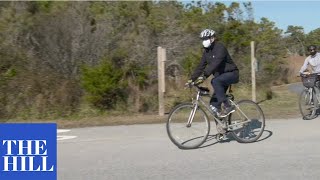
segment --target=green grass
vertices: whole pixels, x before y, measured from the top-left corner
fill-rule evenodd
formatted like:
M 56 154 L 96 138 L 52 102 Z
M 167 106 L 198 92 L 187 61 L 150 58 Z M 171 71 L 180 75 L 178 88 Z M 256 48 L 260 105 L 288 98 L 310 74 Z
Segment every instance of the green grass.
M 265 112 L 266 118 L 278 119 L 279 118 L 283 119 L 290 118 L 294 118 L 301 117 L 298 105 L 299 94 L 293 93 L 294 92 L 289 92 L 287 86 L 279 86 L 281 87 L 276 87 L 272 88 L 273 96 L 272 100 L 265 101 L 261 103 L 261 106 Z
M 162 116 L 158 116 L 157 111 L 152 114 L 129 114 L 124 115 L 122 114 L 108 113 L 104 113 L 99 115 L 96 113 L 92 113 L 95 115 L 89 115 L 90 113 L 86 112 L 88 116 L 83 116 L 79 117 L 75 116 L 71 118 L 41 119 L 11 119 L 7 122 L 56 122 L 59 128 L 72 128 L 79 127 L 98 126 L 102 126 L 109 125 L 107 126 L 118 125 L 144 124 L 159 123 L 166 123 L 167 117 L 169 115 Z M 268 88 L 257 88 L 257 101 L 261 107 L 265 115 L 266 120 L 279 119 L 285 119 L 301 117 L 298 107 L 298 94 L 293 93 L 288 91 L 287 86 L 283 86 Z M 192 94 L 189 90 L 182 90 L 179 92 L 175 92 L 175 94 L 171 96 L 171 99 L 166 97 L 167 102 L 166 107 L 166 112 L 169 112 L 170 110 L 176 103 L 190 101 Z M 235 101 L 243 99 L 251 99 L 251 87 L 238 86 L 233 88 L 233 93 L 235 97 Z M 267 93 L 270 97 L 270 92 L 272 92 L 272 99 L 267 100 Z M 205 98 L 205 100 L 208 104 L 210 98 Z M 175 98 L 179 97 L 179 93 L 182 97 L 175 99 Z

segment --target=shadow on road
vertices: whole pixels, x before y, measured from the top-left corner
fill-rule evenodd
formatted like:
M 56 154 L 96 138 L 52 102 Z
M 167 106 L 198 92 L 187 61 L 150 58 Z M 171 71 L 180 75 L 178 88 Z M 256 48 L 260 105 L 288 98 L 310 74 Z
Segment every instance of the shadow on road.
M 210 135 L 208 137 L 206 141 L 207 144 L 208 142 L 210 143 L 197 148 L 198 149 L 207 147 L 212 146 L 219 143 L 227 143 L 233 141 L 235 141 L 234 137 L 229 133 L 228 133 L 226 137 L 222 140 L 218 141 L 216 137 L 217 137 L 218 134 Z M 273 132 L 269 130 L 264 130 L 264 131 L 261 137 L 264 137 L 259 139 L 256 141 L 251 143 L 255 143 L 258 142 L 263 141 L 269 138 L 273 135 Z M 267 133 L 269 133 L 265 136 L 264 136 L 266 132 Z
M 259 142 L 267 139 L 273 135 L 273 132 L 269 130 L 264 130 L 263 135 L 264 133 L 268 133 L 268 135 L 266 137 L 258 139 L 256 142 Z

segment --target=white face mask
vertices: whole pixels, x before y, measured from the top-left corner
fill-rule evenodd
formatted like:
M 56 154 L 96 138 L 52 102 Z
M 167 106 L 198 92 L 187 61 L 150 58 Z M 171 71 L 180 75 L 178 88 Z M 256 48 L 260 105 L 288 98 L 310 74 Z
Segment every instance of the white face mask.
M 205 48 L 208 48 L 211 44 L 211 40 L 209 38 L 208 40 L 204 40 L 203 43 L 202 43 Z

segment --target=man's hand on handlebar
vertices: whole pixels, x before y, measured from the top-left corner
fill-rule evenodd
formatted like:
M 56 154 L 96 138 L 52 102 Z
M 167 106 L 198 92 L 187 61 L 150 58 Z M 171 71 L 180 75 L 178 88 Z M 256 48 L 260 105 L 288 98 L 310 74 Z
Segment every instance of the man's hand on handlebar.
M 194 81 L 195 85 L 198 85 L 204 82 L 205 78 L 206 77 L 201 76 L 200 77 L 199 76 L 195 82 Z
M 206 77 L 201 76 L 197 78 L 194 82 L 190 79 L 186 82 L 188 83 L 185 83 L 185 87 L 190 88 L 195 85 L 197 86 L 198 85 L 204 82 L 205 78 Z
M 309 72 L 302 72 L 304 73 L 299 72 L 299 76 L 298 74 L 297 77 L 305 77 L 311 75 L 311 73 Z

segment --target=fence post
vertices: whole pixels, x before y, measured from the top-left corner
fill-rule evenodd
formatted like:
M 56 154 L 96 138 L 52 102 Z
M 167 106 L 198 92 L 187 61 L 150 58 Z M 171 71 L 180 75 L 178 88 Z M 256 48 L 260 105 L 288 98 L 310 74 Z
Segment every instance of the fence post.
M 165 69 L 166 53 L 165 49 L 161 47 L 159 47 L 157 48 L 158 64 L 158 90 L 159 108 L 159 114 L 160 116 L 164 116 L 164 101 L 165 83 Z
M 256 102 L 256 78 L 255 74 L 256 70 L 255 71 L 256 64 L 255 60 L 256 62 L 254 51 L 255 47 L 254 46 L 254 41 L 251 41 L 251 71 L 252 87 L 252 101 Z

